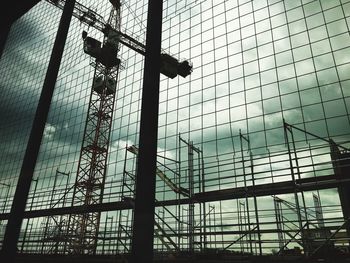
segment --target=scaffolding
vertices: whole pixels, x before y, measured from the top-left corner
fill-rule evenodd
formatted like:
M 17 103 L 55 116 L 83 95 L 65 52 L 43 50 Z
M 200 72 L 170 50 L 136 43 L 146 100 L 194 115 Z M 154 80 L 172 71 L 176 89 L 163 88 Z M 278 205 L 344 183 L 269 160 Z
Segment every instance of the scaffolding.
M 153 251 L 155 260 L 246 262 L 304 260 L 348 259 L 350 239 L 350 193 L 349 86 L 350 80 L 346 73 L 350 63 L 348 37 L 349 1 L 270 1 L 191 1 L 164 1 L 164 26 L 162 40 L 158 138 L 156 168 L 149 178 L 155 179 L 155 201 Z M 146 1 L 93 1 L 87 5 L 83 1 L 75 4 L 71 29 L 62 62 L 31 185 L 17 247 L 18 257 L 73 258 L 122 262 L 130 260 L 135 226 L 136 181 L 141 146 L 138 142 L 141 110 L 142 63 L 146 52 L 145 37 Z M 4 235 L 17 183 L 19 168 L 28 137 L 26 131 L 32 122 L 30 105 L 35 104 L 34 86 L 40 86 L 39 78 L 33 78 L 36 67 L 21 64 L 25 59 L 13 61 L 28 51 L 8 45 L 0 62 L 0 72 L 5 75 L 0 84 L 9 87 L 0 101 L 9 124 L 0 120 L 0 133 L 4 139 L 4 151 L 0 153 L 0 241 Z M 64 7 L 65 0 L 53 1 L 40 2 L 28 15 L 54 35 L 56 30 L 42 10 L 56 18 Z M 31 49 L 43 47 L 41 53 L 30 54 L 30 60 L 43 62 L 49 40 L 33 40 L 28 36 L 25 42 Z M 12 44 L 29 28 L 27 19 L 14 26 Z M 33 69 L 23 81 L 14 79 L 14 74 L 29 68 Z M 14 98 L 18 98 L 19 106 L 14 109 Z M 23 94 L 18 94 L 18 87 L 28 87 L 23 89 Z M 38 77 L 45 70 L 38 69 Z
M 322 191 L 341 187 L 348 181 L 339 174 L 335 164 L 342 162 L 342 169 L 349 167 L 343 163 L 347 160 L 347 151 L 335 150 L 342 147 L 331 140 L 325 139 L 329 145 L 322 144 L 317 146 L 316 150 L 325 150 L 330 159 L 316 171 L 326 171 L 327 175 L 312 177 L 302 177 L 304 168 L 315 170 L 316 164 L 303 166 L 299 164 L 300 178 L 294 178 L 289 167 L 270 172 L 280 172 L 273 183 L 261 183 L 265 178 L 244 181 L 244 178 L 258 176 L 257 169 L 246 168 L 242 159 L 236 160 L 236 165 L 242 165 L 242 180 L 247 183 L 241 187 L 202 191 L 202 172 L 209 170 L 213 162 L 202 160 L 202 151 L 191 141 L 186 141 L 179 134 L 179 159 L 175 160 L 158 154 L 157 168 L 154 174 L 157 178 L 157 193 L 154 232 L 154 251 L 158 258 L 167 258 L 171 255 L 195 256 L 196 255 L 218 253 L 223 257 L 252 256 L 263 256 L 275 251 L 278 256 L 299 256 L 308 255 L 313 257 L 330 253 L 337 253 L 337 239 L 340 233 L 347 233 L 347 221 L 342 206 L 326 205 L 321 204 Z M 69 190 L 68 185 L 70 174 L 57 170 L 53 184 L 53 191 L 47 192 L 34 188 L 31 198 L 31 210 L 39 214 L 29 212 L 25 215 L 27 219 L 21 241 L 21 253 L 57 254 L 65 254 L 63 248 L 68 237 L 63 235 L 67 218 L 64 214 L 77 213 L 86 214 L 88 207 L 67 207 L 73 196 L 68 196 Z M 119 196 L 118 201 L 104 204 L 104 209 L 95 205 L 96 213 L 102 213 L 96 245 L 96 255 L 116 254 L 127 256 L 131 250 L 133 214 L 135 193 L 135 177 L 138 148 L 134 145 L 124 147 L 124 159 L 123 178 L 109 184 L 119 184 L 120 188 L 111 194 Z M 309 146 L 292 154 L 292 150 L 286 146 L 284 162 L 296 164 L 311 156 L 297 157 L 311 151 Z M 281 156 L 282 152 L 268 153 L 269 158 L 261 156 L 255 158 L 248 151 L 249 164 L 259 163 L 255 168 L 262 164 L 261 159 L 269 161 L 275 156 Z M 270 197 L 272 192 L 271 208 L 259 208 L 259 198 Z M 35 196 L 41 196 L 48 201 L 49 209 L 40 209 L 41 203 L 34 203 Z M 221 204 L 229 204 L 232 208 L 228 211 L 219 210 Z M 297 202 L 295 196 L 302 200 L 304 193 L 305 206 Z M 254 220 L 257 212 L 259 217 L 258 223 Z M 7 213 L 2 213 L 2 219 L 6 219 Z M 292 131 L 295 127 L 285 123 Z M 41 221 L 42 215 L 47 215 L 45 220 Z M 203 182 L 210 185 L 210 179 Z M 344 213 L 344 217 L 334 215 Z M 317 152 L 313 158 L 319 157 Z M 60 208 L 68 209 L 60 212 Z M 338 154 L 335 160 L 334 153 Z M 344 241 L 344 235 L 340 238 Z

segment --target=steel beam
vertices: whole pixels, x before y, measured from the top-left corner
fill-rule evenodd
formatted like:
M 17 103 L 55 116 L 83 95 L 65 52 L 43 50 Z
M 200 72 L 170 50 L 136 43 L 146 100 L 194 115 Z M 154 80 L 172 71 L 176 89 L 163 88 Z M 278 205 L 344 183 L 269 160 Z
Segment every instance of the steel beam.
M 253 186 L 233 188 L 221 190 L 204 192 L 195 194 L 192 199 L 189 198 L 160 201 L 155 202 L 156 207 L 190 204 L 191 202 L 198 203 L 240 199 L 240 198 L 256 196 L 266 196 L 282 194 L 294 193 L 294 187 L 296 187 L 297 191 L 312 191 L 316 190 L 336 188 L 345 183 L 350 181 L 350 179 L 342 179 L 333 175 L 329 175 L 327 176 L 313 177 L 296 180 L 296 184 L 294 185 L 293 181 L 289 181 L 274 183 L 264 184 Z M 132 209 L 134 205 L 129 202 L 123 201 L 83 206 L 67 207 L 46 209 L 30 211 L 25 211 L 22 218 L 34 218 L 48 216 L 72 214 L 80 214 L 94 212 L 99 212 L 114 211 Z M 0 220 L 7 220 L 11 213 L 0 214 Z
M 155 190 L 156 180 L 155 176 L 157 153 L 158 127 L 159 98 L 160 65 L 162 20 L 163 4 L 163 0 L 149 0 L 148 8 L 145 63 L 144 68 L 140 127 L 139 152 L 138 158 L 136 180 L 136 188 L 132 245 L 132 262 L 136 263 L 140 262 L 151 263 L 153 260 L 154 219 L 155 207 Z
M 49 110 L 54 89 L 64 48 L 71 19 L 73 11 L 75 0 L 69 0 L 66 3 L 60 22 L 48 67 L 41 94 L 34 119 L 29 139 L 23 161 L 13 201 L 3 242 L 2 254 L 6 262 L 13 263 L 17 249 L 17 245 L 28 196 L 39 150 Z
M 233 199 L 237 199 L 246 197 L 261 196 L 265 196 L 283 194 L 294 193 L 294 191 L 300 192 L 305 191 L 309 191 L 325 189 L 334 188 L 344 183 L 349 181 L 350 179 L 343 179 L 339 177 L 332 175 L 324 176 L 306 178 L 298 179 L 294 181 L 288 181 L 275 183 L 271 183 L 252 186 L 233 188 L 221 190 L 199 193 L 194 196 L 196 202 L 206 202 L 228 200 Z

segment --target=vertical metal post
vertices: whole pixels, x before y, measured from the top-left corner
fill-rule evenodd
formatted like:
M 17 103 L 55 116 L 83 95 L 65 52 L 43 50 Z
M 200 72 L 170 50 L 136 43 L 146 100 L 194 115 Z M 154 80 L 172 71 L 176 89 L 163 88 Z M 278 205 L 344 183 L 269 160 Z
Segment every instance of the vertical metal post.
M 211 215 L 210 212 L 213 211 L 214 207 L 215 206 L 211 206 L 209 203 L 208 221 L 209 229 L 208 233 L 209 232 L 209 240 L 210 248 L 212 248 L 212 234 L 210 232 L 213 232 L 211 231 L 212 225 Z M 215 215 L 215 210 L 214 212 L 214 217 Z
M 259 218 L 258 211 L 257 197 L 256 196 L 254 191 L 253 195 L 254 207 L 255 212 L 255 216 L 257 227 L 256 225 L 257 230 L 259 251 L 259 255 L 262 255 L 262 248 L 261 235 Z M 245 139 L 248 143 L 248 147 L 250 162 L 252 180 L 252 184 L 254 188 L 255 186 L 255 180 L 254 169 L 253 158 L 251 149 L 249 135 L 247 139 L 246 137 Z
M 45 246 L 46 239 L 49 231 L 50 222 L 51 217 L 49 216 L 47 216 L 44 230 L 44 237 L 42 241 L 41 254 L 44 254 Z M 57 179 L 58 173 L 58 169 L 56 169 L 55 178 L 54 176 L 54 181 L 50 198 L 49 205 L 49 209 L 52 209 L 53 207 L 54 200 L 56 188 Z
M 10 190 L 11 186 L 11 184 L 1 183 L 0 184 L 1 185 L 2 185 L 6 187 L 7 187 L 6 193 L 5 196 L 5 201 L 3 202 L 2 213 L 3 215 L 5 212 L 7 207 L 7 203 L 9 199 Z M 2 225 L 4 221 L 2 220 L 0 220 L 0 228 L 2 228 Z M 2 195 L 2 190 L 1 193 Z
M 205 208 L 205 202 L 199 204 L 199 218 L 200 222 L 199 222 L 200 242 L 200 251 L 203 252 L 204 248 L 203 246 L 205 238 L 205 235 L 202 233 L 205 233 L 205 228 L 204 230 L 205 222 L 205 215 L 206 217 Z M 198 149 L 197 153 L 198 159 L 198 185 L 198 191 L 201 192 L 202 192 L 203 187 L 204 183 L 204 179 L 202 182 L 203 177 L 202 170 L 203 172 L 202 163 L 202 151 Z
M 136 181 L 136 192 L 133 229 L 132 250 L 132 262 L 137 263 L 142 262 L 147 263 L 151 263 L 153 259 L 154 218 L 155 206 L 155 188 L 156 180 L 155 175 L 156 169 L 158 126 L 159 102 L 160 59 L 161 44 L 163 0 L 149 0 L 148 7 L 148 11 L 146 41 L 146 48 L 142 97 L 139 148 Z
M 123 210 L 119 210 L 121 211 L 118 211 L 117 226 L 117 231 L 116 236 L 117 234 L 117 241 L 116 243 L 118 254 L 120 250 L 121 252 L 124 246 L 124 248 L 125 248 L 124 244 L 121 242 L 122 238 L 122 233 L 124 230 L 122 226 L 123 221 L 122 220 L 123 214 Z M 124 195 L 124 189 L 126 185 L 126 179 L 127 173 L 126 166 L 128 150 L 128 145 L 126 145 L 125 150 L 124 161 L 123 174 L 121 187 L 121 191 L 120 196 L 121 196 L 121 200 L 124 200 L 125 196 Z M 120 244 L 122 247 L 121 251 L 120 249 L 119 251 Z M 133 196 L 131 197 L 134 197 L 134 193 Z M 126 240 L 125 243 L 127 242 Z
M 109 219 L 113 220 L 113 217 L 109 217 L 107 212 L 105 223 L 103 235 L 102 247 L 102 251 L 101 252 L 103 256 L 105 253 L 105 246 L 107 235 L 108 229 L 107 231 L 107 226 Z M 107 253 L 110 253 L 110 251 L 109 249 Z M 111 231 L 111 230 L 112 229 L 108 230 Z
M 349 162 L 348 155 L 347 151 L 342 154 L 339 148 L 341 147 L 344 149 L 341 145 L 336 144 L 331 138 L 329 141 L 331 161 L 333 168 L 335 176 L 339 178 L 339 179 L 346 178 L 349 173 Z M 350 196 L 350 182 L 346 182 L 339 184 L 338 188 L 338 192 L 341 206 L 343 215 L 345 222 L 350 218 L 350 202 L 349 204 Z M 350 225 L 346 223 L 346 228 L 347 236 L 350 237 Z
M 253 253 L 252 239 L 251 226 L 250 217 L 249 200 L 247 196 L 246 195 L 245 202 L 246 200 L 247 217 L 248 229 L 249 245 L 250 249 L 250 253 Z M 244 186 L 246 189 L 247 185 L 247 180 L 245 164 L 245 160 L 243 150 L 243 139 L 245 139 L 242 134 L 240 129 L 239 133 L 240 135 L 241 157 L 244 180 Z
M 28 228 L 30 220 L 28 217 L 27 222 L 24 233 L 21 249 L 21 253 L 23 253 L 26 239 Z M 36 194 L 37 187 L 38 181 L 38 179 L 33 179 L 34 182 L 35 180 L 35 188 L 34 186 L 33 196 L 31 201 L 30 210 L 32 210 L 34 199 L 34 198 Z
M 207 248 L 207 232 L 206 215 L 206 204 L 207 203 L 203 202 L 203 239 L 203 246 L 204 252 Z M 202 183 L 201 188 L 202 186 L 201 190 L 204 194 L 205 190 L 205 177 L 204 166 L 204 162 L 203 151 L 201 151 L 201 158 L 200 156 L 201 162 L 201 181 Z
M 280 253 L 283 249 L 285 245 L 285 243 L 283 235 L 283 220 L 281 204 L 279 199 L 275 197 L 273 197 L 274 202 L 275 218 L 276 218 L 277 232 L 276 230 L 278 237 L 279 249 Z
M 178 211 L 178 237 L 178 246 L 180 250 L 181 248 L 181 234 L 180 236 L 182 229 L 181 210 L 180 199 L 181 197 L 179 192 L 177 195 L 178 203 L 177 207 Z M 179 176 L 178 177 L 178 182 L 177 184 L 180 188 L 181 186 L 181 178 L 180 178 L 182 170 L 181 169 L 181 136 L 179 132 L 178 139 L 178 160 L 179 158 L 178 167 L 178 171 Z
M 241 203 L 237 198 L 238 203 L 237 204 L 238 223 L 239 236 L 240 235 L 242 235 L 243 229 L 242 219 L 241 210 Z M 239 252 L 244 252 L 243 240 L 241 238 L 239 241 L 241 251 Z
M 67 194 L 69 190 L 68 188 L 70 180 L 70 172 L 66 173 L 62 173 L 67 176 L 67 179 L 65 185 L 64 195 L 62 195 L 66 198 L 63 198 L 62 203 L 62 207 L 66 207 L 65 206 L 67 199 Z M 65 217 L 65 215 L 60 215 L 59 220 L 59 235 L 62 235 L 64 231 L 63 228 Z M 58 252 L 59 244 L 60 243 L 56 242 L 54 253 L 55 254 L 59 253 Z
M 313 193 L 313 197 L 315 213 L 316 218 L 319 228 L 324 229 L 325 226 L 324 221 L 322 209 L 319 196 Z
M 6 196 L 5 199 L 2 210 L 2 213 L 5 213 L 8 200 L 9 196 L 9 194 L 11 186 L 10 184 L 0 183 L 0 185 L 2 185 L 8 188 L 7 189 L 5 196 Z
M 193 142 L 189 140 L 188 147 L 188 172 L 189 188 L 190 198 L 192 198 L 194 193 L 194 169 L 193 160 L 194 156 L 193 147 Z M 189 244 L 189 251 L 190 253 L 194 253 L 194 203 L 191 201 L 189 205 L 188 222 L 188 228 L 189 240 L 188 238 Z
M 288 129 L 291 135 L 293 149 L 295 162 L 296 166 L 297 176 L 298 174 L 298 179 L 301 179 L 298 159 L 295 142 L 294 135 L 292 128 L 290 130 Z M 302 203 L 303 203 L 304 211 L 304 215 L 306 223 L 306 227 L 308 231 L 309 229 L 309 225 L 308 220 L 307 209 L 305 200 L 304 191 L 301 191 Z
M 42 90 L 32 127 L 28 143 L 24 157 L 15 193 L 3 242 L 2 252 L 4 261 L 9 262 L 13 262 L 16 254 L 18 240 L 26 204 L 36 163 L 45 126 L 59 69 L 62 56 L 75 3 L 75 0 L 67 0 L 65 5 L 63 11 L 56 37 Z
M 298 195 L 296 187 L 295 178 L 294 168 L 293 163 L 290 146 L 289 138 L 288 136 L 289 128 L 286 122 L 283 119 L 284 128 L 285 142 L 286 142 L 289 160 L 290 167 L 291 171 L 292 180 L 294 185 L 294 195 L 296 206 L 297 213 L 299 226 L 300 232 L 302 237 L 302 241 L 304 252 L 306 249 L 306 248 L 303 231 L 302 219 L 300 211 L 300 207 Z

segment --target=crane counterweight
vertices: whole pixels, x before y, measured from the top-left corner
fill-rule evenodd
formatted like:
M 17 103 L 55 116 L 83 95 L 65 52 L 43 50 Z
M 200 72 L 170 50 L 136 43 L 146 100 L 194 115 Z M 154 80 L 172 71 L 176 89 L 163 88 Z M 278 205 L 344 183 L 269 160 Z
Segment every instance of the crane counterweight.
M 118 36 L 112 34 L 113 38 L 111 41 L 108 37 L 107 40 L 101 48 L 101 42 L 93 38 L 86 36 L 84 40 L 84 52 L 89 55 L 95 58 L 96 58 L 97 61 L 101 63 L 108 68 L 114 67 L 118 65 L 120 63 L 120 59 L 117 58 L 118 46 Z

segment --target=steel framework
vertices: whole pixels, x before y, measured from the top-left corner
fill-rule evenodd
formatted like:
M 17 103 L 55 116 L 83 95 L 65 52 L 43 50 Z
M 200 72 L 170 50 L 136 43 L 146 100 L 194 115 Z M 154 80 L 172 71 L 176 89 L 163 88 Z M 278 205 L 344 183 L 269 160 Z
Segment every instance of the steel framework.
M 120 59 L 115 65 L 106 65 L 96 59 L 93 65 L 95 69 L 92 88 L 89 103 L 81 151 L 78 163 L 78 168 L 76 180 L 74 187 L 73 197 L 71 205 L 76 206 L 82 205 L 86 206 L 102 203 L 106 174 L 111 127 L 112 124 L 116 85 L 120 63 Z M 69 217 L 67 229 L 67 235 L 68 241 L 65 248 L 69 253 L 78 254 L 95 254 L 100 223 L 100 212 L 93 212 L 82 214 L 73 214 Z M 108 22 L 114 30 L 120 30 L 120 4 L 118 0 L 113 7 Z M 116 56 L 119 49 L 118 41 L 112 42 L 109 36 L 104 39 L 104 47 L 111 41 L 116 53 L 110 55 Z
M 87 58 L 78 47 L 74 47 L 80 54 L 67 53 L 65 62 L 79 56 L 78 78 L 82 85 L 77 88 L 79 103 L 84 98 L 89 101 L 86 119 L 84 110 L 72 118 L 75 126 L 79 117 L 79 134 L 83 134 L 76 144 L 68 130 L 69 123 L 48 122 L 49 134 L 45 134 L 42 147 L 43 155 L 32 181 L 18 244 L 18 254 L 23 257 L 35 254 L 49 260 L 54 259 L 111 260 L 125 262 L 132 252 L 135 224 L 136 188 L 155 194 L 155 198 L 146 197 L 155 210 L 151 215 L 155 219 L 149 226 L 153 227 L 153 252 L 157 259 L 186 261 L 215 260 L 247 262 L 254 257 L 267 261 L 273 259 L 280 262 L 286 260 L 350 258 L 349 248 L 350 184 L 349 174 L 350 160 L 348 133 L 330 132 L 333 115 L 342 111 L 333 108 L 322 118 L 308 122 L 312 103 L 302 96 L 306 92 L 320 91 L 321 105 L 326 109 L 329 101 L 324 101 L 326 95 L 332 98 L 340 95 L 329 91 L 328 86 L 318 81 L 316 86 L 293 89 L 294 84 L 302 86 L 303 78 L 322 78 L 318 56 L 310 58 L 317 74 L 298 72 L 295 84 L 291 68 L 297 69 L 300 63 L 305 70 L 306 62 L 294 61 L 272 69 L 278 72 L 277 80 L 270 85 L 262 84 L 272 78 L 263 67 L 270 67 L 272 58 L 281 64 L 289 52 L 297 59 L 309 46 L 302 41 L 308 36 L 315 37 L 315 29 L 305 28 L 302 39 L 294 40 L 303 20 L 294 27 L 293 14 L 308 13 L 301 17 L 314 22 L 312 12 L 322 15 L 315 7 L 323 1 L 277 1 L 238 1 L 233 9 L 227 1 L 213 4 L 206 12 L 190 9 L 200 13 L 200 22 L 189 12 L 181 18 L 189 23 L 188 33 L 202 32 L 196 37 L 189 36 L 189 56 L 203 63 L 201 73 L 196 71 L 189 81 L 161 79 L 160 120 L 156 168 L 144 176 L 155 181 L 155 190 L 145 181 L 137 187 L 138 162 L 142 146 L 136 142 L 139 135 L 129 131 L 139 126 L 140 106 L 139 85 L 143 77 L 139 66 L 129 65 L 125 71 L 121 71 L 120 56 L 135 56 L 135 61 L 147 54 L 145 45 L 122 32 L 120 27 L 121 15 L 128 21 L 139 14 L 146 14 L 137 2 L 134 7 L 138 12 L 130 15 L 128 6 L 122 6 L 116 1 L 110 1 L 114 7 L 110 10 L 106 3 L 99 6 L 101 13 L 110 18 L 107 22 L 96 12 L 79 3 L 74 6 L 73 16 L 79 19 L 76 24 L 88 26 L 89 36 L 83 30 L 84 52 L 91 56 L 90 65 L 82 60 Z M 9 208 L 16 178 L 9 179 L 0 179 L 0 237 L 11 214 Z M 163 52 L 161 56 L 162 73 L 171 78 L 180 74 L 182 63 Z M 238 11 L 238 18 L 224 24 L 253 22 L 249 28 L 239 23 L 239 31 L 222 33 L 221 14 L 227 14 Z M 335 31 L 332 25 L 342 28 L 345 22 L 326 13 L 327 26 L 321 30 Z M 322 4 L 326 11 L 341 11 L 343 7 L 350 7 L 350 1 Z M 186 25 L 171 17 L 165 24 L 181 32 L 178 36 L 182 39 L 182 31 L 187 32 Z M 278 26 L 271 29 L 274 38 L 270 44 L 260 43 L 264 37 L 253 30 L 265 30 L 263 36 L 269 35 L 268 24 Z M 256 41 L 262 59 L 254 70 L 252 39 Z M 213 40 L 214 64 L 205 60 L 208 56 L 191 45 L 210 49 Z M 333 89 L 337 85 L 347 87 L 350 79 L 339 76 L 344 73 L 339 70 Z M 74 89 L 73 81 L 61 81 L 72 76 L 66 67 L 59 81 Z M 292 99 L 297 94 L 301 103 L 299 121 L 289 117 L 299 110 Z M 348 66 L 350 61 L 339 60 L 338 50 L 331 50 L 325 58 L 335 54 L 339 67 Z M 164 43 L 169 35 L 170 50 L 175 47 L 172 30 L 164 29 Z M 206 32 L 211 15 L 215 16 L 214 25 L 214 39 L 209 38 L 210 32 Z M 91 74 L 92 88 L 85 94 L 86 74 Z M 229 80 L 223 84 L 225 63 L 229 59 Z M 50 4 L 62 9 L 66 0 L 49 0 Z M 68 145 L 79 145 L 68 154 L 58 147 Z M 322 133 L 314 123 L 325 121 L 327 133 Z M 45 154 L 52 149 L 58 149 L 51 155 L 60 156 L 52 161 Z M 236 80 L 240 65 L 243 69 L 242 84 Z M 288 30 L 295 30 L 286 35 L 279 23 L 285 22 Z M 292 46 L 285 52 L 278 52 L 289 40 Z M 238 63 L 229 52 L 242 56 L 243 63 Z M 236 45 L 220 46 L 225 38 Z M 255 18 L 255 11 L 266 15 L 266 19 Z M 116 95 L 123 107 L 114 108 Z M 180 1 L 167 1 L 165 13 L 171 9 L 171 3 Z M 57 97 L 67 94 L 60 85 Z M 275 14 L 283 7 L 292 12 Z M 63 107 L 55 112 L 75 112 Z M 179 50 L 188 45 L 185 39 L 179 46 Z M 239 41 L 234 40 L 237 32 L 242 35 Z M 323 47 L 324 42 L 308 40 Z M 313 52 L 322 52 L 316 48 L 309 44 Z M 204 76 L 213 67 L 215 73 Z M 55 136 L 66 139 L 57 143 Z M 69 37 L 76 42 L 76 32 Z M 332 41 L 328 34 L 322 41 Z M 142 219 L 137 224 L 142 233 Z M 263 49 L 273 48 L 272 55 Z M 343 100 L 348 102 L 349 95 L 343 95 Z M 214 88 L 215 96 L 211 92 L 206 86 Z M 195 7 L 204 8 L 205 4 L 199 4 Z M 138 257 L 143 257 L 141 246 Z M 211 84 L 210 75 L 216 77 Z M 71 29 L 81 32 L 81 27 Z M 344 20 L 350 16 L 344 12 Z M 104 39 L 98 42 L 102 32 Z M 341 106 L 342 99 L 335 100 Z M 278 20 L 285 15 L 287 20 Z M 113 129 L 112 120 L 117 123 Z M 239 65 L 231 67 L 236 61 Z

